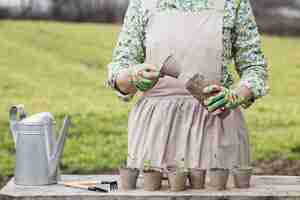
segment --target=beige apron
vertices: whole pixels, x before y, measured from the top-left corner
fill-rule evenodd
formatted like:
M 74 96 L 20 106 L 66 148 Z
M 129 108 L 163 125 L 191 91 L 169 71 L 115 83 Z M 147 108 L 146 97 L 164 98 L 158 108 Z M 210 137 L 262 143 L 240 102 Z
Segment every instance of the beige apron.
M 154 88 L 144 93 L 129 114 L 128 141 L 128 166 L 142 168 L 145 160 L 150 160 L 153 165 L 160 167 L 171 165 L 184 158 L 186 167 L 199 167 L 203 168 L 220 167 L 231 168 L 238 165 L 249 165 L 250 159 L 248 136 L 243 117 L 240 109 L 235 109 L 224 119 L 218 117 L 211 114 L 195 99 L 189 94 L 181 80 L 167 76 L 161 78 Z M 168 11 L 157 11 L 156 6 L 158 0 L 144 0 L 144 6 L 150 10 L 149 20 L 146 29 L 146 58 L 145 63 L 160 65 L 167 56 L 171 54 L 182 64 L 184 73 L 199 72 L 209 79 L 220 81 L 222 76 L 223 28 L 224 0 L 212 0 L 214 4 L 211 9 L 206 9 L 196 13 L 176 10 Z

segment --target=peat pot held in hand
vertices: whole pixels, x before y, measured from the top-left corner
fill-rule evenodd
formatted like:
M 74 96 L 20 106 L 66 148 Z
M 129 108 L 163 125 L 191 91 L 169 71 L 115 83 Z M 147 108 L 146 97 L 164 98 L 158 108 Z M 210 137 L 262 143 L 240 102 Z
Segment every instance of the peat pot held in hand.
M 191 186 L 192 189 L 203 189 L 205 186 L 206 171 L 205 169 L 195 168 L 191 168 L 188 176 L 189 180 L 189 182 Z
M 217 94 L 217 92 L 216 92 L 212 94 L 206 94 L 203 92 L 204 88 L 205 88 L 210 85 L 221 85 L 220 83 L 214 80 L 207 80 L 203 75 L 199 74 L 196 74 L 188 80 L 185 84 L 186 89 L 201 103 L 203 103 L 203 101 L 213 95 Z
M 209 185 L 214 188 L 218 190 L 225 190 L 227 185 L 229 174 L 229 169 L 221 168 L 211 168 L 209 171 Z
M 120 168 L 119 170 L 121 182 L 121 188 L 124 190 L 131 190 L 136 189 L 136 186 L 139 173 L 139 170 L 135 168 L 127 168 L 123 167 L 125 168 Z
M 232 171 L 234 183 L 235 187 L 240 188 L 249 188 L 250 186 L 250 182 L 252 174 L 253 168 L 251 167 L 243 167 L 239 168 L 234 168 Z
M 144 190 L 149 191 L 153 191 L 160 190 L 162 181 L 162 172 L 157 170 L 151 169 L 147 170 L 143 170 L 144 180 L 144 185 L 143 183 Z
M 174 170 L 170 170 L 172 171 L 168 171 L 168 178 L 170 189 L 170 190 L 175 192 L 180 191 L 182 191 L 186 189 L 186 183 L 188 175 L 188 173 L 184 171 Z
M 221 88 L 222 84 L 215 80 L 210 80 L 206 79 L 203 75 L 199 74 L 195 74 L 189 79 L 185 82 L 185 86 L 186 88 L 194 98 L 195 98 L 202 104 L 204 104 L 204 100 L 219 93 L 219 91 L 217 91 L 207 94 L 203 91 L 207 86 L 214 85 L 219 85 Z M 217 115 L 222 118 L 226 118 L 230 113 L 230 110 L 223 110 L 219 109 L 213 113 L 215 113 Z

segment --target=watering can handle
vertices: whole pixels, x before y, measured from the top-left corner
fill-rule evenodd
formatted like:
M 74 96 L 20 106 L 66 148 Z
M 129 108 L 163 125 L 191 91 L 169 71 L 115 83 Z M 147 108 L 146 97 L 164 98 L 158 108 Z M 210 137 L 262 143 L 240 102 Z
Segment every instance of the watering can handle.
M 17 138 L 16 125 L 18 121 L 23 119 L 26 118 L 27 115 L 24 109 L 24 105 L 20 104 L 21 105 L 15 105 L 10 108 L 9 112 L 10 128 L 12 134 L 15 142 L 16 143 Z M 19 113 L 19 120 L 17 117 Z
M 27 115 L 24 108 L 24 105 L 20 104 L 21 105 L 15 105 L 11 107 L 9 113 L 10 121 L 17 121 L 17 116 L 19 112 L 20 121 L 21 120 L 27 117 Z

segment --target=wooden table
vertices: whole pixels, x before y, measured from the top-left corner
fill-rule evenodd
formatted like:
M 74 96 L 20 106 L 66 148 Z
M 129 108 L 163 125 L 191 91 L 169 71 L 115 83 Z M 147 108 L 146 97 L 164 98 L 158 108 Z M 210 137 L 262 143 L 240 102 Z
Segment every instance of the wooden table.
M 292 200 L 300 199 L 300 177 L 290 176 L 253 176 L 251 183 L 251 188 L 247 189 L 234 189 L 230 183 L 227 191 L 217 191 L 211 188 L 207 188 L 203 190 L 188 190 L 180 192 L 170 192 L 166 186 L 163 187 L 161 191 L 149 192 L 145 191 L 140 187 L 142 180 L 139 180 L 139 187 L 137 190 L 129 191 L 121 191 L 106 193 L 102 193 L 66 187 L 60 184 L 47 186 L 18 186 L 14 184 L 13 179 L 9 181 L 7 185 L 0 191 L 0 200 L 12 200 L 16 199 L 25 200 L 100 200 L 177 200 L 194 200 L 198 199 L 209 200 L 247 200 L 254 199 L 275 200 L 279 199 Z M 85 180 L 110 180 L 114 179 L 119 181 L 119 177 L 114 175 L 62 175 L 62 181 Z

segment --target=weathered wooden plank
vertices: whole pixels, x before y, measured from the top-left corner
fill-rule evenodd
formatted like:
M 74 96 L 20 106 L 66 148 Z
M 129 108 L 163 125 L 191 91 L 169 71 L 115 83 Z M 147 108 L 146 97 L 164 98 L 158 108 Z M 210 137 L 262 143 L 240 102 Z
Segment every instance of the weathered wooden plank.
M 165 182 L 162 191 L 148 192 L 141 189 L 142 180 L 140 178 L 138 189 L 133 191 L 122 191 L 107 193 L 101 193 L 66 187 L 60 184 L 57 185 L 33 187 L 20 186 L 16 186 L 12 179 L 0 192 L 0 200 L 15 200 L 19 199 L 26 200 L 82 200 L 148 200 L 196 200 L 200 199 L 207 200 L 251 200 L 258 199 L 275 200 L 280 199 L 291 200 L 300 199 L 300 177 L 276 176 L 254 176 L 251 184 L 251 188 L 247 189 L 241 189 L 233 188 L 232 182 L 229 185 L 228 190 L 224 191 L 216 191 L 213 189 L 208 187 L 203 190 L 191 190 L 191 189 L 181 192 L 170 192 Z M 62 176 L 62 180 L 68 181 L 75 180 L 110 180 L 115 179 L 119 181 L 118 176 L 102 175 L 92 175 L 88 176 L 76 175 L 67 175 Z

